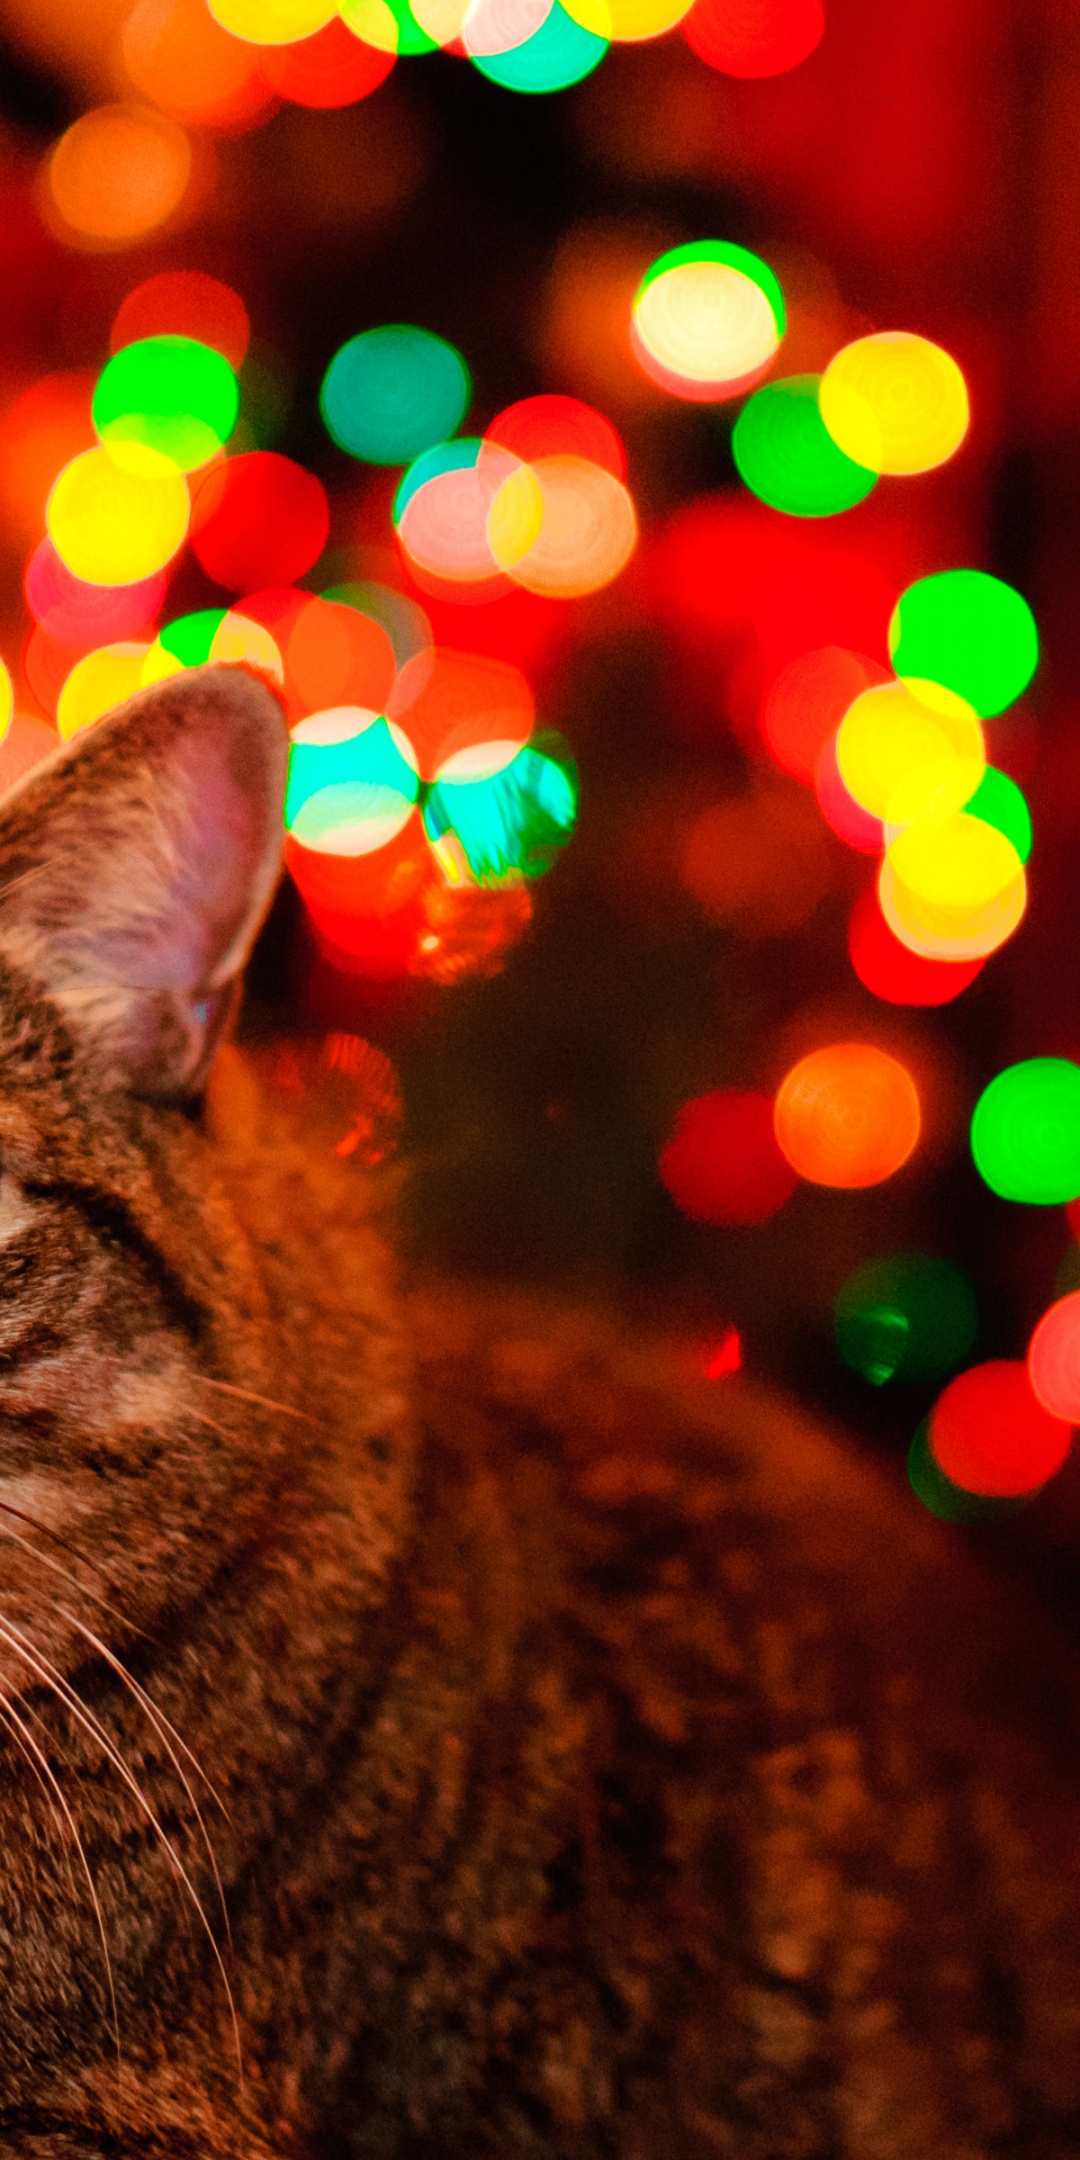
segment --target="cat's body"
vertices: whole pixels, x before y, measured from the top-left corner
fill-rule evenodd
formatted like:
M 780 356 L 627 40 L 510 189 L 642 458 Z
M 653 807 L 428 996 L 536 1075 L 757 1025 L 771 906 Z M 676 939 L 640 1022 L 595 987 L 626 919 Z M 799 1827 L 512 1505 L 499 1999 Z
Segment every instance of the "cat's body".
M 999 1600 L 950 1541 L 830 1440 L 745 1384 L 693 1381 L 674 1347 L 632 1341 L 599 1317 L 428 1287 L 397 1311 L 359 1173 L 229 1051 L 218 1060 L 202 1120 L 145 1093 L 182 1094 L 208 1058 L 215 1016 L 270 891 L 282 761 L 272 700 L 213 672 L 140 700 L 0 809 L 0 1343 L 0 2151 L 87 2160 L 186 2155 L 198 2160 L 913 2160 L 1064 2160 L 1080 2134 L 1080 1839 L 1075 1802 L 1076 1681 L 1069 1653 L 1034 1618 Z M 142 961 L 110 946 L 127 884 Z M 152 846 L 133 819 L 165 804 Z M 235 880 L 207 872 L 231 849 Z

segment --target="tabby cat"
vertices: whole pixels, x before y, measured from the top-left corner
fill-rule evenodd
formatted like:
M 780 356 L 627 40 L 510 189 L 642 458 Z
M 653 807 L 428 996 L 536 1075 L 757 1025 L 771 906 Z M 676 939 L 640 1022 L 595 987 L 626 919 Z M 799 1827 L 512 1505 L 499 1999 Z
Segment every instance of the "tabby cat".
M 275 698 L 253 678 L 211 667 L 144 692 L 32 774 L 0 804 L 0 1531 L 0 2152 L 70 2160 L 668 2160 L 982 2160 L 990 2154 L 1064 2160 L 1080 2137 L 1080 1949 L 1075 1668 L 1066 1648 L 838 1443 L 746 1382 L 697 1382 L 675 1346 L 634 1339 L 611 1317 L 430 1285 L 393 1290 L 364 1172 L 320 1143 L 230 1047 L 207 1070 L 278 873 L 287 738 Z

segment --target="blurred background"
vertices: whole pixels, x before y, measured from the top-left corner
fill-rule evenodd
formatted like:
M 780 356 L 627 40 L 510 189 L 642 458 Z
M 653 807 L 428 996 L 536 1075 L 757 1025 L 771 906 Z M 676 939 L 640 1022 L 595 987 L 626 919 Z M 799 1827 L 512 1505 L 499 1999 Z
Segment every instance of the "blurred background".
M 968 1281 L 978 1317 L 953 1362 L 1022 1358 L 1039 1314 L 1080 1281 L 1066 1209 L 1002 1200 L 975 1172 L 967 1132 L 980 1091 L 1015 1059 L 1080 1057 L 1080 973 L 1074 897 L 1080 778 L 1075 528 L 1080 418 L 1080 8 L 1065 0 L 909 0 L 902 7 L 827 0 L 824 32 L 796 62 L 759 75 L 710 64 L 705 0 L 666 35 L 615 43 L 585 78 L 545 95 L 507 89 L 455 51 L 368 53 L 367 77 L 346 102 L 314 102 L 285 45 L 200 46 L 167 45 L 167 0 L 0 0 L 0 644 L 21 714 L 51 726 L 58 693 L 22 585 L 58 471 L 95 441 L 89 406 L 125 298 L 164 271 L 203 272 L 239 294 L 250 322 L 234 451 L 275 450 L 319 478 L 330 505 L 326 547 L 293 583 L 312 594 L 374 584 L 422 608 L 438 645 L 513 662 L 533 686 L 539 723 L 570 745 L 581 791 L 574 838 L 529 890 L 530 920 L 506 912 L 442 945 L 439 967 L 348 957 L 319 935 L 294 883 L 285 883 L 253 967 L 248 1028 L 361 1037 L 404 1100 L 406 1251 L 424 1266 L 553 1282 L 677 1327 L 721 1386 L 741 1365 L 837 1418 L 903 1476 L 908 1443 L 945 1377 L 837 1353 L 835 1302 L 856 1269 L 897 1252 L 950 1261 Z M 856 652 L 888 671 L 887 627 L 897 596 L 915 580 L 959 565 L 993 571 L 1029 600 L 1041 631 L 1041 665 L 1026 694 L 990 724 L 993 762 L 1023 787 L 1035 828 L 1025 921 L 959 996 L 933 1008 L 875 996 L 851 966 L 847 926 L 878 859 L 837 835 L 808 783 L 772 754 L 762 716 L 783 669 L 826 647 Z M 602 411 L 621 438 L 640 537 L 626 568 L 600 589 L 571 599 L 511 590 L 479 603 L 415 573 L 390 517 L 400 470 L 373 468 L 336 445 L 320 415 L 320 387 L 334 354 L 359 332 L 387 322 L 421 325 L 455 346 L 472 372 L 471 435 L 517 400 L 558 392 Z M 743 486 L 731 449 L 742 396 L 705 404 L 670 394 L 641 367 L 630 344 L 630 305 L 646 269 L 665 251 L 708 237 L 748 247 L 780 277 L 789 325 L 773 375 L 817 373 L 848 343 L 882 330 L 916 331 L 955 357 L 969 386 L 972 425 L 955 455 L 830 517 L 786 519 Z M 799 1181 L 763 1220 L 697 1220 L 657 1168 L 684 1105 L 721 1089 L 773 1094 L 796 1062 L 821 1044 L 872 1043 L 905 1066 L 922 1102 L 920 1145 L 892 1176 L 859 1190 Z M 103 236 L 66 218 L 53 181 L 55 148 L 84 116 L 113 107 L 160 117 L 161 198 Z M 969 1529 L 1071 1610 L 1080 1480 L 1071 1461 L 1024 1510 Z M 157 621 L 239 604 L 189 547 L 173 560 Z

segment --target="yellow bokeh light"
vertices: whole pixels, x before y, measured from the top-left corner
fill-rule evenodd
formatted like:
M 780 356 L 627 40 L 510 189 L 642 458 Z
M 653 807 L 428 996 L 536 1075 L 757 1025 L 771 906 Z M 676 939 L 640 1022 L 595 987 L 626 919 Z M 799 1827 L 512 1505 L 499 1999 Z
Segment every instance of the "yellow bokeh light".
M 899 475 L 921 472 L 939 466 L 954 454 L 967 432 L 970 416 L 967 388 L 959 366 L 944 349 L 912 332 L 884 332 L 856 340 L 837 353 L 823 374 L 819 392 L 820 412 L 830 435 L 847 457 L 875 472 Z
M 984 956 L 1004 942 L 1022 918 L 1026 904 L 1026 880 L 1020 857 L 1007 835 L 975 816 L 960 811 L 917 819 L 889 844 L 879 877 L 879 899 L 887 924 L 908 948 L 929 958 L 957 960 Z
M 56 719 L 60 735 L 65 740 L 92 725 L 142 686 L 144 662 L 150 649 L 147 644 L 122 642 L 96 649 L 78 661 L 65 682 L 58 701 Z
M 108 105 L 85 114 L 68 129 L 55 146 L 48 166 L 48 184 L 53 203 L 68 227 L 95 246 L 129 246 L 164 223 L 178 207 L 187 191 L 192 169 L 192 148 L 182 127 L 171 117 L 147 107 Z
M 637 538 L 637 518 L 628 490 L 611 473 L 584 458 L 567 455 L 537 459 L 532 468 L 542 493 L 543 517 L 538 537 L 513 567 L 513 576 L 525 589 L 554 598 L 577 597 L 601 588 L 617 576 L 633 553 Z
M 461 36 L 472 0 L 412 0 L 412 13 L 421 30 L 436 44 L 442 46 L 449 44 Z M 385 0 L 379 0 L 384 20 L 391 12 L 385 5 Z M 388 46 L 384 49 L 393 50 L 394 46 Z
M 781 342 L 775 314 L 765 290 L 751 277 L 725 262 L 706 259 L 681 263 L 654 279 L 634 303 L 634 329 L 641 357 L 687 383 L 700 385 L 737 384 L 768 365 Z
M 208 655 L 209 663 L 235 664 L 248 663 L 271 675 L 279 683 L 284 684 L 285 672 L 280 650 L 268 629 L 235 610 L 229 610 L 215 632 Z
M 184 477 L 170 459 L 143 446 L 125 445 L 123 463 L 105 445 L 83 453 L 66 465 L 54 484 L 45 513 L 49 534 L 66 567 L 85 582 L 109 585 L 131 584 L 163 568 L 184 542 L 190 514 L 190 501 Z M 128 454 L 136 447 L 137 460 Z
M 338 11 L 336 5 L 328 5 L 326 0 L 207 0 L 211 13 L 221 26 L 236 36 L 256 44 L 275 44 L 292 43 L 313 34 L 326 25 Z
M 14 695 L 11 677 L 6 665 L 0 660 L 0 742 L 2 742 L 10 727 L 14 710 Z
M 567 13 L 583 27 L 614 42 L 638 42 L 658 37 L 673 27 L 689 13 L 693 0 L 562 0 Z
M 185 671 L 185 663 L 163 645 L 159 636 L 146 649 L 140 673 L 140 684 L 145 687 L 164 680 L 173 675 Z
M 544 517 L 544 496 L 540 482 L 529 464 L 521 464 L 500 486 L 488 514 L 487 540 L 496 564 L 503 570 L 512 570 L 539 537 Z
M 986 766 L 982 729 L 972 709 L 961 699 L 935 687 L 934 705 L 915 695 L 911 685 L 895 682 L 872 687 L 855 699 L 842 721 L 836 740 L 837 761 L 845 787 L 865 811 L 891 824 L 903 825 L 930 811 L 945 812 L 961 809 L 978 787 Z
M 349 29 L 364 42 L 379 51 L 397 53 L 400 42 L 400 33 L 397 19 L 386 0 L 341 0 L 338 12 Z M 434 36 L 434 31 L 427 31 L 428 35 Z

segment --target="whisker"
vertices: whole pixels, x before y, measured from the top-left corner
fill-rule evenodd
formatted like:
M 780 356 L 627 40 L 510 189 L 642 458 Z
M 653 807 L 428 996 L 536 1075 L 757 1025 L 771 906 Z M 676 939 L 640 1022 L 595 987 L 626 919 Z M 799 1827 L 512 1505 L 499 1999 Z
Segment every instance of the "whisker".
M 152 1640 L 119 1610 L 99 1594 L 87 1588 L 71 1570 L 41 1551 L 31 1540 L 4 1525 L 0 1525 L 0 1539 L 5 1537 L 51 1572 L 58 1575 L 105 1612 L 122 1627 L 129 1629 L 146 1641 Z M 26 1516 L 19 1517 L 36 1528 L 42 1527 Z
M 65 1794 L 47 1757 L 23 1722 L 10 1699 L 1 1699 L 0 1704 L 0 1720 L 13 1735 L 35 1773 L 58 1822 L 61 1815 L 73 1842 L 87 1885 L 101 1942 L 111 2011 L 111 2020 L 116 2049 L 118 2085 L 122 2079 L 122 2055 L 115 1981 L 100 1902 L 84 1846 Z M 41 1722 L 24 1702 L 27 1719 L 40 1727 Z
M 0 1616 L 0 1641 L 6 1641 L 23 1663 L 52 1691 L 90 1735 L 116 1770 L 147 1819 L 187 1893 L 208 1940 L 223 1983 L 230 2012 L 240 2080 L 243 2085 L 243 2064 L 238 2019 L 233 1995 L 222 1956 L 204 1909 L 188 1873 L 136 1778 L 97 1717 L 74 1691 L 63 1675 L 41 1652 L 36 1651 L 9 1616 Z
M 190 1376 L 209 1386 L 238 1399 L 256 1404 L 310 1425 L 315 1425 L 318 1421 L 295 1408 L 250 1390 L 246 1390 L 203 1373 L 193 1370 Z
M 57 1543 L 91 1570 L 109 1582 L 108 1572 L 88 1555 L 46 1524 L 10 1503 L 0 1499 L 0 1513 L 9 1514 Z
M 231 1925 L 215 1852 L 197 1798 L 171 1741 L 186 1755 L 228 1821 L 228 1812 L 191 1750 L 123 1663 L 93 1631 L 57 1603 L 53 1609 L 69 1622 L 94 1647 L 125 1686 L 164 1746 L 194 1813 L 214 1878 L 227 1939 L 232 1944 Z

